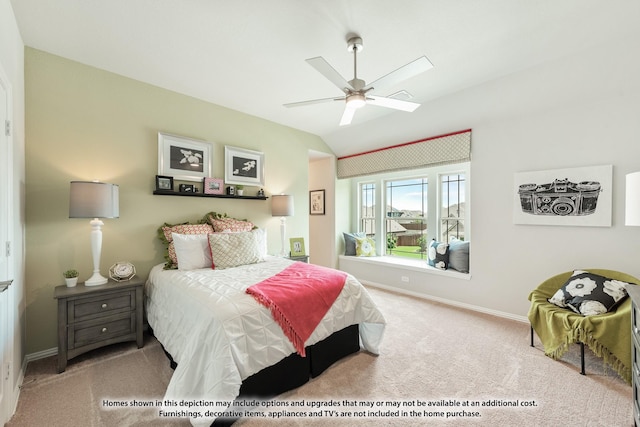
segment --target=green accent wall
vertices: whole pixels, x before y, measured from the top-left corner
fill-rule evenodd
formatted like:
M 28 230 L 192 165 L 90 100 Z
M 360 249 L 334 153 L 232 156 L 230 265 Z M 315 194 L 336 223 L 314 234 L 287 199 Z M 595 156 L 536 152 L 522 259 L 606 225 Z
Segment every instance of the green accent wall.
M 111 265 L 118 261 L 131 261 L 136 267 L 139 275 L 145 279 L 151 267 L 163 261 L 163 248 L 156 236 L 156 229 L 165 222 L 173 223 L 199 219 L 207 212 L 214 211 L 251 220 L 268 232 L 269 253 L 277 254 L 280 250 L 279 219 L 271 216 L 270 201 L 216 199 L 210 198 L 154 196 L 155 176 L 158 172 L 158 131 L 207 141 L 213 144 L 212 157 L 213 177 L 224 178 L 224 145 L 260 151 L 265 154 L 265 191 L 267 195 L 285 193 L 295 196 L 295 216 L 287 218 L 287 237 L 308 237 L 309 222 L 308 209 L 308 150 L 333 154 L 327 145 L 317 136 L 157 87 L 30 48 L 25 49 L 26 180 L 25 191 L 26 228 L 27 354 L 46 351 L 57 346 L 57 314 L 54 287 L 65 284 L 61 272 L 73 267 L 80 271 L 80 281 L 87 279 L 92 273 L 89 220 L 68 218 L 69 182 L 75 180 L 97 180 L 118 184 L 120 188 L 120 219 L 104 219 L 101 273 L 106 276 Z M 256 194 L 258 187 L 245 187 L 245 194 Z

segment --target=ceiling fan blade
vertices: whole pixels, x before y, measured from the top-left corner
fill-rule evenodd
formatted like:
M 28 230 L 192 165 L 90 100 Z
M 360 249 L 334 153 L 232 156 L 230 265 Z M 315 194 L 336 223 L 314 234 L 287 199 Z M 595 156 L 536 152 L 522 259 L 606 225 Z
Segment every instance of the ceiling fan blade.
M 433 68 L 433 65 L 426 56 L 423 56 L 403 66 L 380 78 L 366 86 L 363 90 L 374 89 L 378 90 L 385 87 L 390 87 L 419 74 Z
M 390 98 L 372 95 L 368 95 L 366 99 L 367 104 L 400 110 L 408 112 L 412 112 L 422 104 Z
M 348 89 L 349 90 L 355 90 L 323 57 L 316 57 L 305 60 L 307 63 L 313 67 L 342 91 L 346 93 Z
M 310 100 L 291 103 L 283 104 L 283 106 L 289 108 L 309 105 L 327 102 L 332 101 L 344 101 L 345 99 L 344 97 L 340 98 L 341 97 L 335 98 L 326 98 Z
M 347 106 L 346 106 L 342 117 L 339 125 L 341 126 L 348 125 L 350 124 L 353 118 L 354 114 L 356 110 L 355 108 L 351 108 Z

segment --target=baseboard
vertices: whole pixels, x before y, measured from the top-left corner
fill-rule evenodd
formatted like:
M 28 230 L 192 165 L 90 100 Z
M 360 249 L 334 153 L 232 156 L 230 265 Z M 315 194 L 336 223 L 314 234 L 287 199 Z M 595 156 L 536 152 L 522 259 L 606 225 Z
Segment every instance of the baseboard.
M 456 301 L 420 293 L 378 283 L 369 281 L 361 280 L 362 284 L 374 287 L 399 293 L 419 298 L 444 304 L 473 311 L 508 319 L 528 324 L 530 320 L 525 316 L 521 316 L 510 313 L 494 310 L 479 306 L 463 303 Z
M 52 356 L 54 356 L 58 354 L 58 349 L 59 348 L 56 347 L 34 353 L 27 354 L 25 357 L 25 362 L 26 360 L 25 366 L 26 368 L 26 363 L 37 360 Z

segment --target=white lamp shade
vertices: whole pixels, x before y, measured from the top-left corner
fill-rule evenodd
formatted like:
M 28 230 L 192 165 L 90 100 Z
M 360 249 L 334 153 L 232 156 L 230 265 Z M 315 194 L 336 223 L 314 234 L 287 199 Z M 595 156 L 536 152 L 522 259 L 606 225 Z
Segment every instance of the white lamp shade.
M 282 217 L 289 216 L 293 216 L 294 212 L 294 200 L 292 195 L 273 195 L 271 208 L 272 212 L 272 216 Z
M 119 218 L 119 185 L 93 181 L 71 181 L 70 186 L 69 218 Z
M 640 226 L 640 172 L 635 172 L 626 175 L 625 205 L 625 225 L 630 226 Z

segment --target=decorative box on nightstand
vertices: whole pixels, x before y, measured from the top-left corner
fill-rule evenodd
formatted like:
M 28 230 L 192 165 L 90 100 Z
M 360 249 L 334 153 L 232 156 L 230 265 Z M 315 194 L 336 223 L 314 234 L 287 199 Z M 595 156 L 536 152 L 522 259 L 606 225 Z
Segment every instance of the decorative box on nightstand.
M 75 287 L 59 286 L 55 288 L 54 297 L 58 302 L 58 373 L 62 372 L 66 369 L 67 361 L 79 355 L 91 350 L 115 343 L 129 341 L 135 341 L 140 349 L 143 345 L 143 280 L 135 278 L 126 282 L 115 282 L 110 280 L 107 284 L 96 286 L 87 287 L 81 284 Z
M 303 255 L 299 256 L 290 256 L 286 258 L 293 260 L 294 261 L 298 261 L 307 263 L 309 258 L 309 256 L 307 255 Z

